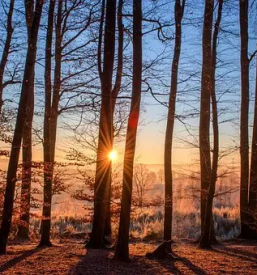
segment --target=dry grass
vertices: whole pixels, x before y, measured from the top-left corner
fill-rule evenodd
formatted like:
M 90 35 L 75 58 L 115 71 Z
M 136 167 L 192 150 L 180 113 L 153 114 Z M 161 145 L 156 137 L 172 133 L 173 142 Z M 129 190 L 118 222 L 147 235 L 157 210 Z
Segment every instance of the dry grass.
M 58 244 L 50 248 L 38 249 L 35 244 L 14 245 L 8 246 L 8 254 L 0 257 L 0 274 L 101 274 L 203 274 L 220 274 L 224 273 L 231 274 L 257 274 L 257 243 L 233 241 L 215 247 L 211 251 L 201 250 L 195 245 L 183 242 L 175 244 L 173 251 L 180 259 L 174 263 L 170 260 L 149 260 L 144 255 L 148 252 L 150 252 L 156 247 L 157 243 L 151 243 L 135 242 L 130 245 L 130 249 L 131 259 L 130 263 L 121 263 L 113 260 L 113 251 L 95 250 L 88 250 L 84 249 L 84 245 L 77 242 L 69 242 L 62 244 Z

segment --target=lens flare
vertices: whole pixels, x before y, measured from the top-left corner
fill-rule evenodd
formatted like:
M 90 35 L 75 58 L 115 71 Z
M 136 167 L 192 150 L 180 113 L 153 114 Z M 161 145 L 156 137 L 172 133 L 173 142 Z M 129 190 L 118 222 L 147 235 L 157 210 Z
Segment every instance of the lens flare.
M 111 161 L 113 161 L 117 159 L 117 152 L 114 150 L 112 150 L 109 154 L 108 156 Z

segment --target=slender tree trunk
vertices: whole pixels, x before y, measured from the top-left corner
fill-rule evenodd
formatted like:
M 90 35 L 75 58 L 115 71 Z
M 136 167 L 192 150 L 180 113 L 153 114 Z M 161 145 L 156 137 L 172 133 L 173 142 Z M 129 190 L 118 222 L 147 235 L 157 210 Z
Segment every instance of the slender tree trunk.
M 241 232 L 240 237 L 245 238 L 249 238 L 249 227 L 248 198 L 249 190 L 248 186 L 249 182 L 249 132 L 248 128 L 249 124 L 249 70 L 248 47 L 248 0 L 239 0 L 240 4 L 240 26 L 241 48 L 241 107 L 240 130 L 240 146 L 241 164 L 240 187 L 240 208 L 241 228 Z
M 249 200 L 249 204 L 250 214 L 252 218 L 250 225 L 249 231 L 250 235 L 249 237 L 252 239 L 257 239 L 257 61 L 256 63 L 256 75 L 255 94 L 254 115 L 253 127 L 252 144 L 251 162 L 250 177 L 250 181 Z
M 104 247 L 104 237 L 106 220 L 106 216 L 108 203 L 110 183 L 111 181 L 111 163 L 107 156 L 112 149 L 113 131 L 112 111 L 112 81 L 114 60 L 115 46 L 116 4 L 116 0 L 107 0 L 106 9 L 105 31 L 104 44 L 104 56 L 103 71 L 101 79 L 102 98 L 99 128 L 99 133 L 97 157 L 94 197 L 94 215 L 93 226 L 90 241 L 87 247 L 96 248 Z
M 34 96 L 30 94 L 31 91 L 30 86 L 32 82 L 34 71 L 37 49 L 37 41 L 38 33 L 42 11 L 43 4 L 43 0 L 37 0 L 35 10 L 32 28 L 31 29 L 30 41 L 29 46 L 27 53 L 25 68 L 20 100 L 15 128 L 13 138 L 12 146 L 7 175 L 7 180 L 4 200 L 4 204 L 2 222 L 0 232 L 0 254 L 4 254 L 6 251 L 6 247 L 8 236 L 10 231 L 14 200 L 15 185 L 16 181 L 16 176 L 20 150 L 24 127 L 26 120 L 26 114 L 28 101 L 29 97 Z
M 106 4 L 105 0 L 102 0 L 101 14 L 99 28 L 99 32 L 98 49 L 98 56 L 97 54 L 98 62 L 98 71 L 101 82 L 102 80 L 102 73 L 103 75 L 102 68 L 102 47 L 103 33 L 103 29 L 105 16 L 105 12 Z
M 43 206 L 43 214 L 41 230 L 42 229 L 40 244 L 38 245 L 45 246 L 51 246 L 50 238 L 51 224 L 51 215 L 52 193 L 52 184 L 54 169 L 55 154 L 56 140 L 57 131 L 58 109 L 60 97 L 61 81 L 61 60 L 62 48 L 61 50 L 62 39 L 61 32 L 62 18 L 63 0 L 58 0 L 58 6 L 56 32 L 55 55 L 55 65 L 54 78 L 53 93 L 52 106 L 51 103 L 51 82 L 49 82 L 51 66 L 50 54 L 52 41 L 52 35 L 50 34 L 50 30 L 52 34 L 53 27 L 53 23 L 52 19 L 54 11 L 54 4 L 52 0 L 51 12 L 49 12 L 49 21 L 50 27 L 48 35 L 48 46 L 47 44 L 48 51 L 46 54 L 48 59 L 47 64 L 47 71 L 45 76 L 45 80 L 48 81 L 48 88 L 47 85 L 45 93 L 47 100 L 46 99 L 45 119 L 45 123 L 47 119 L 48 121 L 45 125 L 44 132 L 46 136 L 45 137 L 44 150 L 45 166 L 48 166 L 48 171 L 45 171 L 44 189 Z
M 120 217 L 118 238 L 115 253 L 115 258 L 120 260 L 127 261 L 129 258 L 129 235 L 130 217 L 132 193 L 133 170 L 137 131 L 140 109 L 141 98 L 142 76 L 142 0 L 134 0 L 133 3 L 133 71 L 132 94 L 131 106 L 128 124 L 126 139 L 123 173 L 123 182 L 122 191 L 121 210 Z
M 217 179 L 218 164 L 219 156 L 219 134 L 218 113 L 217 100 L 216 98 L 215 77 L 217 58 L 217 49 L 218 35 L 219 33 L 222 14 L 223 2 L 223 0 L 219 0 L 218 15 L 215 24 L 213 36 L 212 55 L 212 88 L 211 92 L 212 112 L 213 120 L 212 124 L 213 130 L 213 148 L 212 165 L 211 184 L 215 186 L 213 191 L 215 191 Z M 212 212 L 211 229 L 211 243 L 213 244 L 217 243 L 217 241 L 215 233 L 214 224 L 213 214 Z
M 7 61 L 8 61 L 8 57 L 10 50 L 11 43 L 13 31 L 12 22 L 12 17 L 14 8 L 14 4 L 15 0 L 10 0 L 9 13 L 8 11 L 7 20 L 7 24 L 6 31 L 7 29 L 7 34 L 5 42 L 1 60 L 0 67 L 0 118 L 1 118 L 3 103 L 3 97 L 4 83 L 3 81 L 4 77 L 4 73 Z
M 175 16 L 176 32 L 174 52 L 172 67 L 171 81 L 171 85 L 169 101 L 168 113 L 166 131 L 165 141 L 164 162 L 165 189 L 165 200 L 164 223 L 164 240 L 171 240 L 172 232 L 172 216 L 173 202 L 172 198 L 173 194 L 172 171 L 172 150 L 173 134 L 175 119 L 176 98 L 177 94 L 178 70 L 181 48 L 181 24 L 183 16 L 184 11 L 185 1 L 183 1 L 181 5 L 180 0 L 176 0 L 175 5 Z
M 222 14 L 223 0 L 219 0 L 218 13 L 217 20 L 216 20 L 213 34 L 212 45 L 211 83 L 211 90 L 210 94 L 212 103 L 212 112 L 213 120 L 212 124 L 213 130 L 213 153 L 212 160 L 211 179 L 206 205 L 206 209 L 204 225 L 200 242 L 200 246 L 204 247 L 209 246 L 213 243 L 217 242 L 215 235 L 213 217 L 212 209 L 213 205 L 213 200 L 215 192 L 215 188 L 217 179 L 218 161 L 219 153 L 219 136 L 218 117 L 217 102 L 216 98 L 215 81 L 216 64 L 217 52 L 217 42 Z
M 30 80 L 32 82 L 29 86 L 31 90 L 30 93 L 32 96 L 30 96 L 28 101 L 27 110 L 26 121 L 24 126 L 22 148 L 22 178 L 21 195 L 20 218 L 20 223 L 18 228 L 18 232 L 17 234 L 18 238 L 29 239 L 29 230 L 30 208 L 31 187 L 32 171 L 32 128 L 34 111 L 34 86 L 35 76 L 34 78 L 35 70 Z M 25 0 L 27 31 L 28 37 L 27 42 L 29 47 L 29 39 L 31 34 L 31 30 L 33 22 L 34 12 L 34 0 L 33 3 L 33 10 L 29 4 L 28 6 Z
M 118 27 L 118 54 L 117 69 L 115 83 L 114 87 L 112 91 L 112 119 L 114 122 L 114 115 L 117 97 L 120 91 L 121 87 L 122 76 L 123 66 L 123 39 L 124 41 L 123 34 L 123 27 L 122 14 L 123 4 L 124 0 L 119 0 L 118 5 L 118 12 L 117 16 L 118 20 L 117 19 Z M 109 188 L 107 210 L 106 217 L 105 232 L 105 236 L 110 236 L 111 234 L 111 181 L 109 184 Z M 113 149 L 114 138 L 114 134 L 113 132 L 111 144 Z M 109 169 L 112 169 L 112 166 L 110 166 Z M 111 174 L 111 171 L 107 172 Z
M 29 231 L 30 209 L 31 188 L 32 170 L 32 127 L 34 111 L 34 73 L 30 80 L 33 82 L 30 87 L 31 91 L 30 92 L 31 95 L 28 101 L 27 111 L 26 122 L 24 126 L 23 138 L 22 147 L 22 179 L 21 194 L 20 217 L 20 223 L 18 229 L 17 237 L 23 239 L 29 239 Z
M 206 214 L 206 204 L 208 200 L 208 195 L 211 184 L 211 169 L 210 146 L 210 110 L 211 84 L 212 55 L 212 33 L 213 11 L 213 0 L 205 0 L 205 4 L 204 21 L 203 30 L 202 45 L 203 53 L 202 70 L 201 91 L 200 114 L 199 140 L 200 142 L 200 154 L 201 176 L 201 223 L 202 232 L 204 232 L 204 226 L 208 226 L 209 229 L 211 224 L 207 225 L 205 220 Z M 201 238 L 200 242 L 200 246 L 208 246 L 208 244 L 204 242 L 206 240 Z

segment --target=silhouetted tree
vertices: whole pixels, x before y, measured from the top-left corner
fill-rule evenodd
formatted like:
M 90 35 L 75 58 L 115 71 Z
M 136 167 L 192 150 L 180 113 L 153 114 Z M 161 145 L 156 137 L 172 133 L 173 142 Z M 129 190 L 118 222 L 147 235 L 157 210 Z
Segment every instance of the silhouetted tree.
M 52 57 L 52 52 L 53 30 L 54 20 L 55 0 L 50 0 L 49 8 L 48 13 L 48 18 L 46 39 L 45 54 L 45 76 L 44 74 L 45 82 L 45 102 L 44 125 L 44 141 L 43 145 L 44 155 L 44 199 L 43 197 L 44 204 L 42 212 L 41 232 L 41 236 L 40 245 L 44 245 L 51 246 L 50 237 L 50 230 L 51 222 L 50 224 L 51 208 L 52 191 L 53 171 L 53 161 L 51 153 L 51 117 L 52 95 L 52 84 L 51 77 L 52 63 L 51 65 Z M 60 12 L 58 14 L 60 17 Z M 60 21 L 57 22 L 60 24 Z
M 31 195 L 30 192 L 31 188 L 32 168 L 32 129 L 34 110 L 34 90 L 35 72 L 33 72 L 33 75 L 30 79 L 31 83 L 29 86 L 31 97 L 30 95 L 29 99 L 26 112 L 26 122 L 24 126 L 23 138 L 22 143 L 22 160 L 23 164 L 22 171 L 21 199 L 20 214 L 20 224 L 18 230 L 17 237 L 25 239 L 29 239 L 29 229 L 30 207 L 30 199 Z M 33 22 L 34 12 L 34 0 L 33 1 L 33 5 L 29 5 L 28 1 L 24 1 L 25 6 L 25 10 L 27 30 L 27 43 L 29 43 L 29 39 Z
M 123 4 L 124 0 L 119 0 L 118 5 L 117 17 L 118 33 L 118 40 L 117 61 L 117 66 L 115 82 L 113 87 L 111 96 L 112 98 L 112 123 L 114 123 L 114 119 L 115 109 L 117 98 L 121 88 L 122 77 L 123 67 L 123 39 L 124 41 L 123 34 L 123 25 L 122 14 Z M 106 184 L 110 185 L 109 186 L 109 195 L 107 207 L 106 219 L 105 230 L 105 235 L 110 237 L 111 233 L 111 213 L 110 209 L 111 205 L 111 182 L 110 182 Z M 113 148 L 114 138 L 114 125 L 112 126 L 113 130 L 111 145 L 111 148 Z M 109 169 L 112 169 L 112 166 L 110 164 Z M 106 173 L 112 173 L 112 171 L 108 172 Z M 110 176 L 109 179 L 111 179 Z
M 200 113 L 199 140 L 201 175 L 201 221 L 205 220 L 206 214 L 206 205 L 208 198 L 209 190 L 211 183 L 211 169 L 210 146 L 210 104 L 212 81 L 211 83 L 212 59 L 212 32 L 213 12 L 214 0 L 205 0 L 204 22 L 203 26 L 202 45 L 202 69 L 201 90 Z M 208 246 L 208 243 L 202 242 L 201 238 L 200 245 L 201 247 Z
M 251 220 L 249 226 L 250 226 L 249 231 L 250 229 L 250 237 L 254 239 L 257 239 L 257 60 L 256 62 L 256 72 L 255 93 L 254 113 L 253 130 L 252 140 L 251 157 L 250 178 L 249 203 L 249 209 L 251 216 Z
M 212 120 L 213 134 L 213 150 L 212 161 L 211 176 L 210 185 L 208 189 L 206 205 L 205 213 L 205 217 L 203 227 L 203 229 L 201 233 L 200 246 L 204 247 L 206 246 L 210 246 L 212 241 L 214 242 L 216 241 L 214 229 L 213 215 L 212 214 L 213 200 L 215 192 L 215 188 L 217 179 L 217 175 L 219 155 L 219 136 L 218 115 L 216 95 L 215 86 L 215 75 L 217 59 L 217 45 L 221 19 L 222 14 L 223 0 L 219 0 L 218 11 L 217 19 L 216 20 L 213 34 L 212 43 L 212 53 L 211 76 L 211 89 L 210 93 L 212 105 L 212 116 L 213 122 Z
M 172 198 L 173 194 L 173 190 L 172 185 L 173 185 L 172 178 L 172 150 L 173 134 L 175 119 L 176 100 L 177 94 L 178 74 L 178 70 L 181 48 L 181 39 L 182 33 L 181 28 L 182 20 L 184 12 L 185 4 L 185 0 L 176 0 L 174 9 L 175 21 L 175 38 L 174 53 L 172 65 L 171 82 L 170 94 L 169 101 L 167 121 L 166 130 L 165 140 L 164 163 L 165 189 L 165 200 L 164 223 L 164 240 L 171 240 L 172 230 L 172 220 L 173 202 Z
M 90 2 L 77 0 L 73 1 L 65 0 L 58 0 L 56 20 L 55 34 L 53 86 L 49 80 L 45 81 L 47 92 L 47 96 L 45 114 L 48 118 L 45 132 L 46 144 L 44 140 L 44 156 L 46 156 L 45 166 L 49 168 L 44 170 L 46 180 L 44 186 L 43 206 L 42 227 L 42 232 L 40 244 L 50 246 L 51 211 L 52 191 L 52 184 L 54 171 L 57 134 L 58 119 L 61 113 L 75 108 L 79 106 L 82 108 L 86 105 L 82 104 L 69 105 L 71 99 L 77 96 L 71 93 L 84 84 L 76 83 L 76 79 L 89 68 L 83 68 L 74 72 L 72 71 L 70 62 L 76 62 L 82 60 L 79 54 L 80 50 L 90 44 L 95 38 L 85 41 L 79 41 L 81 37 L 88 29 L 93 20 L 92 16 L 95 12 L 95 7 L 98 3 L 90 5 Z M 64 72 L 66 62 L 69 63 L 68 72 Z M 61 106 L 62 100 L 65 96 L 64 104 Z M 47 78 L 49 78 L 49 72 L 47 72 Z M 50 158 L 50 164 L 46 163 Z M 83 17 L 80 16 L 83 10 Z M 47 59 L 51 58 L 48 55 Z
M 240 192 L 240 208 L 241 228 L 241 232 L 240 236 L 246 238 L 249 236 L 248 211 L 248 195 L 249 191 L 248 187 L 249 177 L 249 132 L 248 128 L 249 126 L 249 71 L 248 48 L 248 0 L 239 0 L 240 12 L 240 26 L 241 48 L 241 58 L 240 56 L 241 64 L 241 107 L 240 130 L 240 153 L 241 159 Z
M 134 0 L 133 3 L 133 71 L 132 92 L 131 107 L 128 121 L 128 125 L 126 139 L 123 173 L 122 196 L 119 229 L 115 253 L 115 258 L 120 260 L 127 261 L 129 258 L 129 235 L 130 217 L 132 193 L 133 169 L 136 144 L 137 130 L 140 111 L 142 81 L 142 0 Z
M 240 130 L 240 149 L 241 163 L 240 186 L 240 206 L 241 232 L 239 237 L 249 239 L 257 239 L 257 232 L 253 225 L 254 221 L 255 210 L 253 210 L 256 204 L 256 183 L 254 174 L 255 174 L 256 159 L 255 155 L 256 135 L 256 129 L 253 127 L 252 149 L 251 166 L 251 173 L 249 178 L 250 165 L 249 162 L 249 67 L 251 59 L 254 55 L 250 58 L 248 56 L 248 44 L 249 40 L 248 29 L 248 12 L 249 0 L 240 0 L 240 15 L 239 13 L 240 21 L 241 54 L 240 58 L 241 64 L 241 107 Z
M 90 240 L 87 246 L 93 248 L 97 248 L 104 247 L 104 238 L 106 218 L 108 203 L 109 193 L 111 178 L 111 162 L 108 156 L 112 148 L 113 135 L 112 92 L 112 81 L 114 61 L 115 45 L 116 6 L 116 0 L 107 0 L 106 5 L 105 33 L 104 38 L 104 51 L 103 70 L 101 74 L 101 95 L 102 100 L 99 127 L 99 131 L 97 156 L 94 197 L 94 213 L 92 233 L 91 232 Z
M 6 83 L 4 83 L 4 73 L 10 51 L 13 32 L 12 19 L 14 7 L 15 0 L 10 0 L 9 9 L 7 17 L 6 32 L 6 38 L 0 64 L 0 117 L 2 113 L 3 101 L 3 92 L 4 88 L 6 85 Z
M 27 107 L 29 99 L 32 96 L 30 86 L 34 77 L 34 70 L 36 58 L 37 48 L 37 43 L 38 33 L 42 11 L 43 4 L 43 0 L 37 0 L 35 8 L 34 16 L 29 39 L 29 47 L 28 47 L 23 81 L 21 90 L 21 94 L 17 117 L 14 133 L 8 169 L 6 186 L 4 202 L 3 215 L 2 222 L 0 232 L 0 254 L 6 253 L 6 247 L 8 236 L 10 231 L 12 215 L 14 199 L 14 195 L 16 179 L 16 174 L 18 165 L 19 157 L 20 150 L 24 127 L 26 121 Z M 33 1 L 27 1 L 27 5 L 33 6 Z

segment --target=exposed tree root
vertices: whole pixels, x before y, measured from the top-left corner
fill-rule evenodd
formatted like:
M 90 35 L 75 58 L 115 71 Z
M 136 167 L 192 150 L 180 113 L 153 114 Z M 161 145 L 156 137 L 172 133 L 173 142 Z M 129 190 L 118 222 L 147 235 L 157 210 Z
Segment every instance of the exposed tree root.
M 173 241 L 171 240 L 167 241 L 163 241 L 153 252 L 149 253 L 146 254 L 146 257 L 150 259 L 163 259 L 178 260 L 179 258 L 173 255 L 172 252 L 171 247 L 171 243 L 173 243 Z
M 54 245 L 49 241 L 47 242 L 40 242 L 38 245 L 39 249 L 41 247 L 51 247 Z
M 109 237 L 105 236 L 103 239 L 103 241 L 96 244 L 93 243 L 89 240 L 85 240 L 85 248 L 94 249 L 108 249 L 112 250 L 114 247 Z

